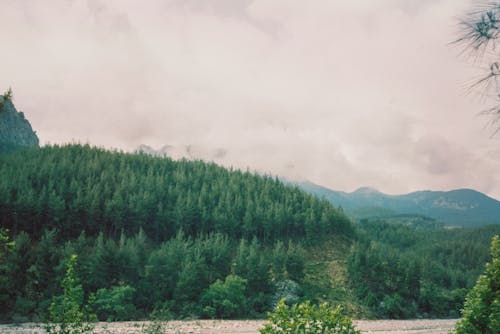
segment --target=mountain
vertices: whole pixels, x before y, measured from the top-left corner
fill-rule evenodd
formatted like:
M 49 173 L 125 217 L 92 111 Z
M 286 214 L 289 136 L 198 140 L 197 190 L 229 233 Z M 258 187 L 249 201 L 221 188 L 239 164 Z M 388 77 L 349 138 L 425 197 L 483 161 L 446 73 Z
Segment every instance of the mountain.
M 82 269 L 81 283 L 86 295 L 108 293 L 127 293 L 127 302 L 119 300 L 129 312 L 119 319 L 142 319 L 159 305 L 168 305 L 171 313 L 180 318 L 190 316 L 214 318 L 217 314 L 206 295 L 224 281 L 239 280 L 244 288 L 239 292 L 247 302 L 240 312 L 227 316 L 244 317 L 263 315 L 282 297 L 307 296 L 314 300 L 332 291 L 325 269 L 334 267 L 345 272 L 345 259 L 356 234 L 351 220 L 329 203 L 301 190 L 295 186 L 287 186 L 275 178 L 221 167 L 213 163 L 153 156 L 144 153 L 128 154 L 81 145 L 45 146 L 40 148 L 26 149 L 0 155 L 0 240 L 8 233 L 15 243 L 14 254 L 4 257 L 6 270 L 0 272 L 0 320 L 29 319 L 37 314 L 45 314 L 53 296 L 59 292 L 53 284 L 62 280 L 63 266 L 69 254 L 76 254 Z M 315 245 L 324 257 L 320 260 L 314 255 L 314 273 L 321 281 L 310 281 L 306 265 L 308 257 L 303 246 Z M 100 309 L 95 312 L 101 320 L 111 319 L 108 312 Z M 326 254 L 319 246 L 324 242 L 331 243 L 330 253 Z M 10 250 L 5 247 L 0 249 L 1 256 Z M 353 301 L 343 292 L 344 300 Z M 29 307 L 18 307 L 25 302 Z M 279 280 L 283 288 L 276 285 Z
M 397 215 L 409 215 L 426 216 L 450 226 L 478 226 L 490 224 L 500 224 L 500 202 L 480 192 L 470 189 L 460 189 L 449 191 L 419 191 L 401 195 L 388 195 L 371 188 L 362 187 L 351 193 L 333 190 L 308 182 L 303 182 L 298 185 L 304 190 L 326 199 L 335 206 L 341 206 L 347 214 L 357 219 L 377 217 L 389 217 Z
M 0 97 L 0 152 L 5 152 L 12 151 L 18 148 L 25 147 L 33 147 L 39 145 L 39 140 L 36 134 L 33 130 L 29 122 L 25 117 L 23 113 L 17 111 L 8 93 Z

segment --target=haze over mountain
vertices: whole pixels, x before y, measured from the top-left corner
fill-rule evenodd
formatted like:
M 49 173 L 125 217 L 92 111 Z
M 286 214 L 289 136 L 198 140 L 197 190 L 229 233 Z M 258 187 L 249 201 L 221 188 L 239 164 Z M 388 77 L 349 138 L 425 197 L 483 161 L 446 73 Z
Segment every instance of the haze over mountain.
M 368 187 L 363 187 L 351 192 L 336 191 L 308 182 L 302 182 L 298 185 L 303 189 L 326 199 L 334 205 L 343 207 L 347 214 L 356 218 L 379 217 L 390 217 L 391 215 L 406 214 L 424 215 L 450 226 L 477 226 L 489 224 L 500 224 L 500 202 L 480 192 L 470 189 L 459 189 L 448 191 L 436 191 L 424 190 L 401 195 L 389 195 Z
M 500 199 L 500 136 L 490 138 L 491 129 L 483 129 L 488 118 L 476 117 L 477 112 L 489 107 L 485 101 L 464 95 L 464 87 L 481 72 L 458 55 L 460 51 L 448 43 L 457 38 L 458 18 L 470 7 L 470 0 L 421 0 L 335 1 L 195 0 L 168 0 L 140 2 L 129 0 L 54 0 L 50 1 L 3 1 L 0 16 L 3 55 L 0 71 L 4 90 L 12 86 L 16 95 L 16 105 L 27 112 L 43 143 L 80 142 L 130 151 L 142 143 L 158 147 L 167 143 L 174 146 L 201 145 L 229 150 L 223 165 L 305 179 L 336 189 L 351 191 L 360 185 L 369 184 L 389 193 L 405 193 L 425 188 L 439 189 L 472 188 Z

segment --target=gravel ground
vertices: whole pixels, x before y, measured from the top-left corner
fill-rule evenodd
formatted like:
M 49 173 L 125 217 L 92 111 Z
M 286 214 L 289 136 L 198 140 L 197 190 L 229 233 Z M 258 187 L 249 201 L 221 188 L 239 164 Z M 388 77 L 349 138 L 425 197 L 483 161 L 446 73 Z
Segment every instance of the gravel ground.
M 445 319 L 447 320 L 358 320 L 354 321 L 357 328 L 363 333 L 388 334 L 448 334 L 455 324 L 456 320 Z M 171 321 L 167 323 L 165 333 L 172 334 L 182 334 L 186 333 L 201 334 L 225 334 L 229 333 L 240 334 L 257 334 L 259 328 L 263 327 L 266 321 L 260 320 L 228 320 L 224 321 L 214 320 L 199 320 L 197 321 Z M 150 323 L 146 322 L 124 322 L 102 323 L 97 324 L 94 333 L 99 334 L 137 334 L 142 333 L 143 328 L 149 327 Z M 0 325 L 0 333 L 5 334 L 44 334 L 45 332 L 40 324 L 34 323 L 26 323 L 17 325 L 10 324 Z

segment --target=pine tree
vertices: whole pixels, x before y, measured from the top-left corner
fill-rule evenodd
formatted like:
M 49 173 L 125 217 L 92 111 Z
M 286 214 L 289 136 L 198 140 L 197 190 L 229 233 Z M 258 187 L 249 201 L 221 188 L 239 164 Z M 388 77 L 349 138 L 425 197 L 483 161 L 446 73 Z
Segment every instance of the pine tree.
M 63 294 L 59 296 L 54 297 L 49 309 L 49 313 L 48 322 L 45 329 L 50 334 L 77 334 L 92 333 L 94 326 L 92 322 L 96 320 L 96 316 L 90 312 L 88 306 L 84 300 L 84 291 L 75 272 L 75 268 L 77 263 L 77 256 L 72 254 L 67 263 L 67 268 L 65 276 L 62 282 Z

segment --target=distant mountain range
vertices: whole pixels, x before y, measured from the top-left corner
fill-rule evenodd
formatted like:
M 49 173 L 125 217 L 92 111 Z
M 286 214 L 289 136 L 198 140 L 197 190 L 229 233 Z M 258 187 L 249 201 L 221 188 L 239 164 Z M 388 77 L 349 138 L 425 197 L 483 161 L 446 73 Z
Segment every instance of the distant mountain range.
M 490 224 L 500 224 L 500 202 L 477 191 L 469 189 L 460 189 L 449 191 L 419 191 L 401 195 L 389 195 L 382 193 L 375 189 L 364 187 L 350 193 L 332 190 L 309 182 L 297 183 L 304 190 L 324 198 L 336 206 L 341 206 L 347 214 L 356 219 L 371 218 L 387 218 L 399 215 L 418 215 L 432 218 L 446 225 L 455 226 L 478 226 Z

